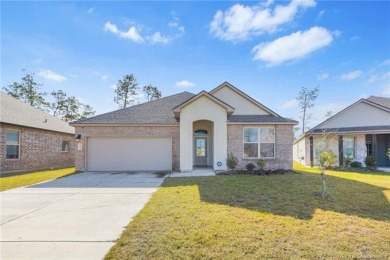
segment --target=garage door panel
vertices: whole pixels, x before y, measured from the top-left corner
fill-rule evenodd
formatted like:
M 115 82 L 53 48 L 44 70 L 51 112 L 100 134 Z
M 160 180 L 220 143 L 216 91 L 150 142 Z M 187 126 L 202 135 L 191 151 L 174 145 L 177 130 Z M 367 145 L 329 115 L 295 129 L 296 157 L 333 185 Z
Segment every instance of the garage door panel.
M 172 166 L 172 157 L 171 138 L 89 138 L 88 143 L 88 169 L 91 171 L 126 171 L 149 170 L 171 170 Z

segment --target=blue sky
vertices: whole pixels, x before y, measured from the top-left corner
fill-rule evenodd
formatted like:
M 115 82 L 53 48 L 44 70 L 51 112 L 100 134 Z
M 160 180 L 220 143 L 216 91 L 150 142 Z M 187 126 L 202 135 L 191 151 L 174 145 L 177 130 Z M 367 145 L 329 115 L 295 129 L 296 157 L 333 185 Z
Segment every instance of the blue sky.
M 298 0 L 294 1 L 259 1 L 235 2 L 229 1 L 201 2 L 183 1 L 135 2 L 125 1 L 111 2 L 97 1 L 71 2 L 19 1 L 15 2 L 1 1 L 1 87 L 6 86 L 21 79 L 23 75 L 22 68 L 35 75 L 36 82 L 43 84 L 42 90 L 48 92 L 59 89 L 77 97 L 83 102 L 91 105 L 100 113 L 116 110 L 117 106 L 113 101 L 113 85 L 126 74 L 133 73 L 141 86 L 151 84 L 158 87 L 164 96 L 186 91 L 197 93 L 203 90 L 209 91 L 226 80 L 283 116 L 299 120 L 299 109 L 295 99 L 301 87 L 313 88 L 319 85 L 320 93 L 309 125 L 313 126 L 323 120 L 327 111 L 336 112 L 359 99 L 373 95 L 390 96 L 390 1 L 326 1 Z

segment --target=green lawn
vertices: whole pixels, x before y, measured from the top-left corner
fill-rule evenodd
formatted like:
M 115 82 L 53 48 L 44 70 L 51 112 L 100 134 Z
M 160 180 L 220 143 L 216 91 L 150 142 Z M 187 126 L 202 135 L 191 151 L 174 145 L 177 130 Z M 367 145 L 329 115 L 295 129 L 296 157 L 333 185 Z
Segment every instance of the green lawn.
M 58 178 L 75 173 L 75 168 L 66 168 L 64 169 L 54 170 L 50 170 L 34 172 L 15 175 L 5 176 L 0 176 L 0 191 L 2 191 L 14 188 L 30 185 L 41 182 Z
M 187 178 L 167 178 L 143 210 L 134 218 L 115 245 L 106 256 L 106 259 L 246 259 L 274 258 L 278 259 L 325 258 L 338 259 L 363 258 L 390 259 L 390 174 L 367 174 L 336 172 L 328 172 L 328 190 L 331 196 L 323 201 L 317 194 L 321 189 L 321 178 L 317 169 L 311 169 L 296 167 L 300 174 L 294 174 L 267 176 L 226 176 Z

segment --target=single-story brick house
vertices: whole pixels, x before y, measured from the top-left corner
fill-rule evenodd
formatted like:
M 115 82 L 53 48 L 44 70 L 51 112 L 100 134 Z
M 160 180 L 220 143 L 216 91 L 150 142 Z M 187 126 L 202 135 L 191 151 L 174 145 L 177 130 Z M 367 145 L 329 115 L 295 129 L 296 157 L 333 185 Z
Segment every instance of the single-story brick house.
M 162 98 L 152 101 L 71 123 L 76 129 L 76 136 L 80 137 L 79 144 L 84 147 L 76 152 L 76 170 L 91 171 L 162 170 L 170 170 L 191 171 L 195 167 L 211 167 L 215 170 L 227 170 L 226 162 L 227 154 L 231 153 L 238 158 L 239 167 L 244 167 L 250 161 L 254 162 L 260 158 L 267 159 L 266 168 L 292 169 L 292 155 L 293 127 L 297 122 L 280 116 L 230 84 L 226 82 L 209 92 L 203 91 L 198 94 L 184 92 Z
M 75 163 L 74 127 L 69 126 L 69 124 L 13 97 L 0 92 L 0 173 L 17 172 L 45 169 L 69 167 L 74 167 Z
M 305 133 L 298 140 L 294 142 L 294 160 L 306 166 L 315 165 L 319 165 L 318 158 L 322 151 L 327 148 L 331 149 L 338 156 L 336 165 L 343 165 L 343 161 L 348 157 L 355 161 L 359 161 L 363 163 L 368 154 L 375 156 L 378 167 L 390 167 L 390 160 L 386 155 L 387 151 L 390 147 L 390 98 L 373 96 L 366 99 L 361 99 L 339 112 Z

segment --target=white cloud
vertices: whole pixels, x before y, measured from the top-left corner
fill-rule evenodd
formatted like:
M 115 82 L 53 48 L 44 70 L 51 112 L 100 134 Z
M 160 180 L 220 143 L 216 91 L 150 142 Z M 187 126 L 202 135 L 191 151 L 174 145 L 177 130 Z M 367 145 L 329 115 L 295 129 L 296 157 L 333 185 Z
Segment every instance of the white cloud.
M 322 10 L 318 13 L 317 18 L 317 19 L 321 19 L 325 13 L 326 11 L 327 10 Z
M 37 74 L 40 76 L 47 79 L 52 80 L 59 82 L 66 80 L 66 77 L 56 73 L 50 70 L 42 70 Z
M 337 30 L 335 30 L 331 33 L 336 37 L 337 37 L 341 36 L 342 32 L 343 31 Z
M 94 8 L 89 8 L 87 11 L 87 13 L 93 13 L 94 12 Z
M 354 70 L 356 71 L 351 71 L 342 75 L 341 78 L 343 80 L 348 81 L 353 80 L 359 77 L 360 75 L 361 77 L 362 71 L 360 70 Z
M 281 109 L 289 109 L 298 107 L 298 103 L 297 99 L 291 99 L 289 100 L 288 100 L 283 103 L 278 107 Z
M 224 12 L 220 10 L 218 10 L 210 24 L 210 32 L 220 39 L 225 40 L 234 41 L 247 40 L 250 36 L 274 32 L 279 26 L 292 21 L 298 12 L 299 10 L 315 6 L 316 4 L 314 0 L 292 0 L 288 5 L 276 5 L 273 9 L 269 7 L 273 1 L 269 1 L 262 5 L 246 6 L 239 4 L 234 5 Z
M 108 78 L 108 76 L 106 75 L 102 75 L 101 78 L 103 80 L 107 80 Z
M 157 43 L 159 43 L 168 44 L 170 41 L 172 39 L 167 36 L 164 36 L 159 32 L 157 32 L 149 36 L 147 36 L 147 38 L 152 44 Z
M 327 29 L 320 27 L 313 27 L 308 30 L 295 32 L 287 36 L 281 37 L 271 42 L 262 43 L 254 47 L 252 51 L 254 54 L 254 60 L 261 60 L 267 62 L 267 66 L 274 66 L 289 61 L 297 60 L 306 56 L 317 50 L 329 45 L 333 40 L 332 34 Z
M 390 97 L 390 71 L 385 71 L 387 72 L 379 72 L 371 74 L 369 78 L 366 83 L 372 86 L 375 86 L 379 88 L 379 94 L 381 95 Z
M 196 84 L 187 80 L 183 80 L 176 82 L 175 85 L 180 88 L 186 88 L 196 86 Z
M 119 36 L 119 37 L 129 39 L 135 42 L 143 42 L 143 38 L 141 36 L 138 32 L 135 26 L 131 26 L 127 32 L 119 30 L 117 26 L 114 24 L 108 21 L 104 26 L 104 30 L 109 31 Z
M 325 80 L 329 78 L 329 74 L 325 73 L 321 73 L 317 75 L 317 80 Z
M 351 41 L 355 41 L 361 39 L 361 36 L 354 36 L 349 39 Z
M 387 60 L 386 60 L 382 62 L 378 65 L 380 67 L 385 66 L 389 66 L 390 64 L 390 59 L 389 59 Z
M 117 85 L 115 84 L 113 84 L 109 87 L 114 90 L 115 90 Z
M 185 31 L 185 27 L 181 25 L 180 21 L 176 13 L 177 12 L 173 12 L 175 11 L 171 12 L 172 20 L 168 23 L 168 27 L 169 26 L 173 28 L 177 29 L 178 33 L 177 37 L 178 36 L 181 36 Z

